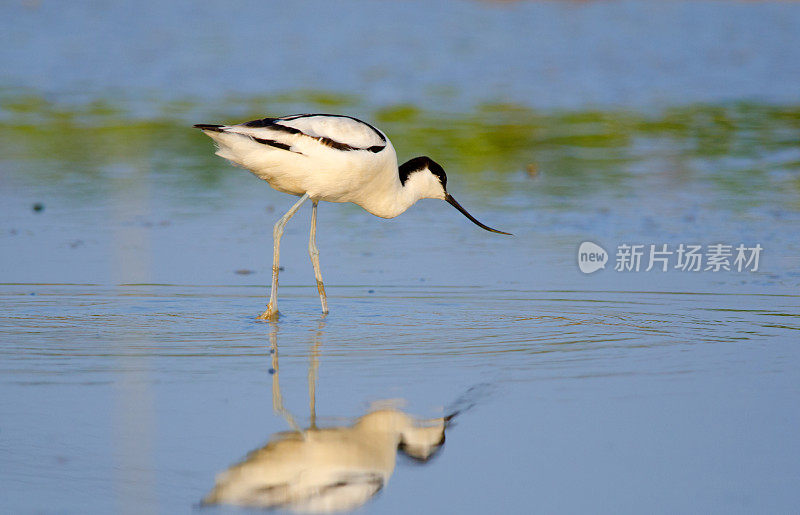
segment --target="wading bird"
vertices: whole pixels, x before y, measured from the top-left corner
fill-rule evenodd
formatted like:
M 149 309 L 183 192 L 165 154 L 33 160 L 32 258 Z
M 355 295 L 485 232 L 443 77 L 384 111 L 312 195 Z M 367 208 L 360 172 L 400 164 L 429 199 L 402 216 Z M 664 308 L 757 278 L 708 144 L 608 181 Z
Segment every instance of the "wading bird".
M 367 123 L 349 116 L 324 114 L 301 114 L 276 118 L 265 118 L 234 125 L 194 124 L 217 143 L 216 154 L 236 165 L 247 169 L 277 190 L 301 198 L 274 224 L 274 250 L 270 299 L 266 311 L 257 318 L 268 319 L 278 315 L 277 298 L 280 241 L 285 225 L 307 199 L 311 199 L 313 205 L 309 244 L 309 252 L 314 269 L 323 313 L 329 312 L 319 264 L 319 253 L 315 239 L 318 201 L 355 203 L 373 215 L 391 219 L 404 212 L 420 198 L 442 199 L 451 204 L 474 223 L 485 230 L 502 234 L 510 234 L 484 225 L 467 212 L 446 190 L 447 178 L 442 167 L 427 156 L 416 157 L 398 166 L 396 153 L 386 134 Z
M 294 416 L 284 407 L 279 378 L 278 327 L 273 323 L 270 335 L 270 344 L 273 409 L 285 418 L 292 430 L 274 434 L 267 445 L 249 453 L 245 459 L 217 475 L 214 488 L 202 501 L 202 505 L 225 504 L 254 508 L 280 509 L 305 513 L 329 513 L 355 510 L 377 494 L 389 481 L 395 469 L 397 454 L 402 454 L 420 463 L 426 463 L 441 450 L 445 441 L 445 432 L 454 418 L 472 405 L 462 403 L 447 416 L 430 419 L 417 419 L 401 411 L 397 400 L 375 402 L 367 413 L 350 425 L 338 424 L 332 427 L 317 427 L 316 392 L 323 324 L 320 320 L 309 355 L 308 380 L 310 426 L 304 429 L 299 426 Z
M 218 475 L 213 490 L 203 499 L 203 504 L 227 504 L 255 508 L 285 509 L 307 513 L 327 513 L 353 510 L 364 504 L 385 486 L 394 472 L 398 451 L 419 462 L 425 463 L 443 447 L 448 421 L 447 417 L 425 420 L 418 420 L 396 409 L 380 409 L 362 416 L 353 425 L 324 428 L 313 427 L 275 434 L 266 446 L 250 452 L 246 458 Z

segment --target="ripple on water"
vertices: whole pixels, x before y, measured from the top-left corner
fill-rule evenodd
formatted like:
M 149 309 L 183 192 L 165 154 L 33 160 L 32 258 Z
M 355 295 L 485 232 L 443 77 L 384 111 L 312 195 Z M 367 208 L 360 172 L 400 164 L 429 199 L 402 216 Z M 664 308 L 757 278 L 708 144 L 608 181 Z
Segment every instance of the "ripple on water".
M 289 360 L 307 354 L 306 341 L 317 337 L 324 341 L 326 357 L 343 363 L 368 364 L 374 370 L 436 362 L 497 369 L 600 359 L 613 359 L 619 350 L 757 341 L 789 337 L 800 328 L 798 297 L 766 295 L 717 295 L 645 292 L 581 292 L 470 288 L 400 288 L 378 296 L 345 287 L 330 287 L 330 294 L 336 301 L 334 313 L 323 319 L 317 314 L 313 288 L 282 288 L 284 313 L 276 328 L 286 336 L 278 348 Z M 4 285 L 1 290 L 4 309 L 0 327 L 9 343 L 1 350 L 9 380 L 26 381 L 28 372 L 57 374 L 62 379 L 74 374 L 103 372 L 130 365 L 129 358 L 167 361 L 175 374 L 185 366 L 190 370 L 241 364 L 241 360 L 269 355 L 269 334 L 273 326 L 250 318 L 264 292 L 256 288 L 135 285 L 112 287 L 69 285 Z

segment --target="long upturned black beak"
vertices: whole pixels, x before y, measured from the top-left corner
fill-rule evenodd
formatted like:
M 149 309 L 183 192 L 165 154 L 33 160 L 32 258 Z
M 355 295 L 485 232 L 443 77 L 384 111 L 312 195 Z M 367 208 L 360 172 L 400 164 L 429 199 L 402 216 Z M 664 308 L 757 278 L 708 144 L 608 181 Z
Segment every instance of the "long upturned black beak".
M 501 234 L 507 235 L 511 235 L 513 234 L 494 229 L 485 225 L 476 219 L 463 208 L 451 195 L 446 193 L 445 200 L 447 202 L 453 206 L 469 219 L 471 221 L 480 227 L 488 231 Z

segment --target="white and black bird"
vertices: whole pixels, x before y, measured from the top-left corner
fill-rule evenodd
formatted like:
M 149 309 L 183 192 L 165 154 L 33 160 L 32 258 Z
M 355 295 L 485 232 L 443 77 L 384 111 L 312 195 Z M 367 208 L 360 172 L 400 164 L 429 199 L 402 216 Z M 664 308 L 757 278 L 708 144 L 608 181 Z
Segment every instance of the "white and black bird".
M 447 178 L 443 168 L 429 157 L 414 157 L 398 167 L 395 149 L 385 134 L 368 123 L 349 116 L 325 114 L 301 114 L 275 118 L 265 118 L 234 125 L 194 124 L 217 143 L 216 154 L 236 165 L 247 169 L 277 190 L 301 197 L 274 225 L 274 254 L 271 293 L 267 309 L 259 318 L 268 319 L 277 315 L 277 293 L 280 239 L 286 223 L 307 199 L 313 204 L 309 245 L 309 252 L 315 272 L 323 313 L 328 313 L 326 298 L 319 265 L 319 253 L 315 241 L 317 206 L 319 201 L 352 202 L 374 215 L 384 218 L 395 218 L 423 197 L 446 200 L 474 223 L 485 230 L 502 234 L 509 234 L 484 225 L 467 212 L 446 190 Z
M 377 494 L 389 481 L 394 472 L 398 451 L 420 463 L 425 463 L 441 450 L 445 441 L 445 432 L 451 417 L 422 420 L 414 418 L 396 409 L 385 409 L 370 412 L 358 419 L 353 425 L 324 428 L 314 427 L 275 434 L 267 445 L 253 451 L 242 461 L 218 474 L 213 490 L 203 499 L 203 505 L 224 504 L 255 508 L 281 509 L 306 513 L 329 513 L 355 510 Z

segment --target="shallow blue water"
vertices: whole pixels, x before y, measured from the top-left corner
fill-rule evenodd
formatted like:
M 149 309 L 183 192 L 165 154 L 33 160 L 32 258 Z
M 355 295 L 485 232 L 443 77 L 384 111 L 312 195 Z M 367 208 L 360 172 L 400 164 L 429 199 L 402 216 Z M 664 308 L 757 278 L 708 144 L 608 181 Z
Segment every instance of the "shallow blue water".
M 404 512 L 413 509 L 608 511 L 723 509 L 746 512 L 751 508 L 777 510 L 794 503 L 798 379 L 795 336 L 800 316 L 797 296 L 500 290 L 426 287 L 382 289 L 331 288 L 333 314 L 321 320 L 311 291 L 301 288 L 285 288 L 285 315 L 275 328 L 246 316 L 262 292 L 237 287 L 97 286 L 18 285 L 2 287 L 4 334 L 14 334 L 3 347 L 3 412 L 15 414 L 3 423 L 6 464 L 3 480 L 14 493 L 18 509 L 108 512 L 133 505 L 144 511 L 184 511 L 207 494 L 217 473 L 288 426 L 271 408 L 271 333 L 277 344 L 284 405 L 303 425 L 308 423 L 306 375 L 313 346 L 318 345 L 317 416 L 324 425 L 363 415 L 372 401 L 403 398 L 404 409 L 419 416 L 437 416 L 473 403 L 448 431 L 446 447 L 434 461 L 420 468 L 401 463 L 382 494 L 369 506 L 375 511 Z
M 548 108 L 632 104 L 645 108 L 694 102 L 755 100 L 797 103 L 800 72 L 797 45 L 800 14 L 792 3 L 640 2 L 391 2 L 351 1 L 344 3 L 265 4 L 250 0 L 228 4 L 144 1 L 126 5 L 107 2 L 72 2 L 68 7 L 43 2 L 32 8 L 17 2 L 2 22 L 3 34 L 15 44 L 0 48 L 0 60 L 13 66 L 6 70 L 6 84 L 80 98 L 93 98 L 98 92 L 142 100 L 143 110 L 152 99 L 198 97 L 211 101 L 301 90 L 336 91 L 364 98 L 369 105 L 404 103 L 466 107 L 481 101 L 503 101 Z

